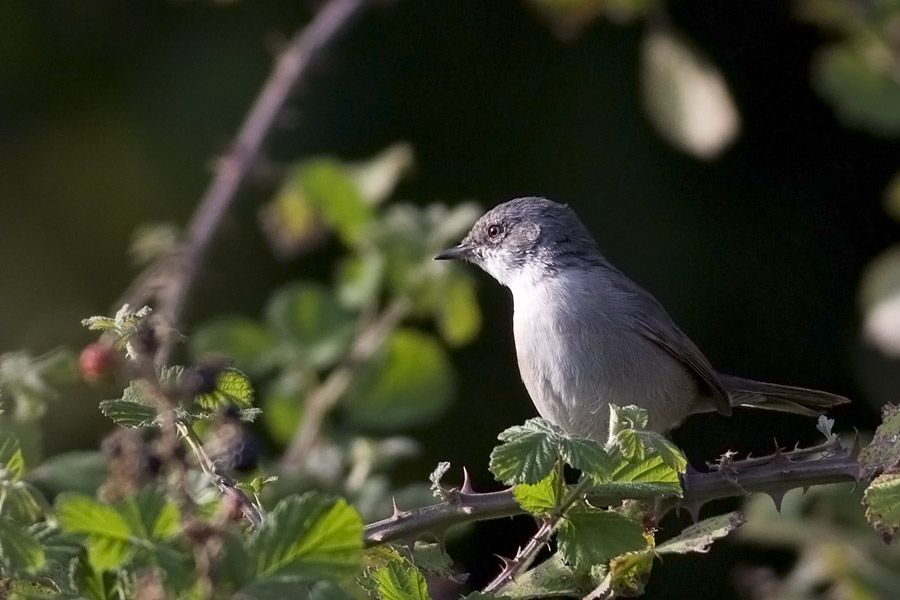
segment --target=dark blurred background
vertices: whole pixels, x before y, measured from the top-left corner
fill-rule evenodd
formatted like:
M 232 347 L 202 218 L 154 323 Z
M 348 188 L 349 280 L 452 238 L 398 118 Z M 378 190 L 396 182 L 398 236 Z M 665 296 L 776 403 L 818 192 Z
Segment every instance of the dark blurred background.
M 474 199 L 486 207 L 519 195 L 543 195 L 572 205 L 616 264 L 654 293 L 720 370 L 760 379 L 821 388 L 851 396 L 855 403 L 838 414 L 839 430 L 873 428 L 878 404 L 894 395 L 879 374 L 893 366 L 860 342 L 859 283 L 864 266 L 899 237 L 897 224 L 882 210 L 884 191 L 898 167 L 898 139 L 848 127 L 812 85 L 811 64 L 829 34 L 797 17 L 792 4 L 747 1 L 667 2 L 666 21 L 706 54 L 724 76 L 740 114 L 741 132 L 732 145 L 714 160 L 701 160 L 666 143 L 647 118 L 640 96 L 640 47 L 651 20 L 592 20 L 575 36 L 562 37 L 526 2 L 407 0 L 381 5 L 333 49 L 296 94 L 265 150 L 269 162 L 322 153 L 347 158 L 366 157 L 401 139 L 415 150 L 416 168 L 396 196 L 420 203 Z M 0 353 L 24 347 L 38 353 L 63 343 L 77 348 L 93 337 L 78 325 L 83 316 L 108 312 L 137 272 L 126 252 L 134 227 L 152 221 L 186 222 L 210 177 L 211 162 L 223 152 L 267 74 L 279 45 L 307 21 L 316 7 L 306 2 L 132 2 L 4 0 L 0 10 Z M 511 331 L 511 300 L 507 291 L 480 275 L 485 322 L 479 340 L 454 354 L 461 382 L 456 403 L 438 424 L 412 433 L 425 444 L 425 455 L 409 464 L 400 477 L 420 480 L 438 459 L 469 467 L 482 490 L 494 486 L 485 461 L 499 431 L 534 414 L 517 374 Z M 283 263 L 273 257 L 257 225 L 257 212 L 276 184 L 264 174 L 249 181 L 218 239 L 210 264 L 189 308 L 189 325 L 223 312 L 257 316 L 274 286 L 300 276 L 328 276 L 320 254 Z M 770 450 L 775 438 L 787 444 L 816 437 L 809 422 L 788 416 L 744 412 L 731 419 L 695 416 L 674 437 L 697 465 L 730 448 L 741 452 Z M 708 577 L 736 561 L 764 559 L 739 546 L 722 544 L 709 557 L 669 560 L 655 571 L 647 597 L 721 597 L 732 592 L 729 579 Z M 55 406 L 46 424 L 48 452 L 95 446 L 109 426 L 96 411 L 96 394 L 82 389 Z M 502 522 L 485 524 L 455 548 L 479 582 L 495 566 L 491 553 L 511 550 L 521 540 Z M 505 547 L 482 542 L 488 537 L 509 539 Z

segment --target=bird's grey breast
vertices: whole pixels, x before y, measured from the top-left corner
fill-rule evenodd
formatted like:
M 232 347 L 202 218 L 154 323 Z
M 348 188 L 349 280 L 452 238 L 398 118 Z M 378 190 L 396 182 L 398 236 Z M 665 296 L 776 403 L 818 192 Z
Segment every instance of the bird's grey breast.
M 602 441 L 606 439 L 608 427 L 608 404 L 635 404 L 648 408 L 653 429 L 665 430 L 677 425 L 685 416 L 696 390 L 690 374 L 662 350 L 649 342 L 630 325 L 635 310 L 641 310 L 640 289 L 615 285 L 616 280 L 609 269 L 595 267 L 584 269 L 564 269 L 542 278 L 531 278 L 511 286 L 514 298 L 514 331 L 519 368 L 524 383 L 539 413 L 545 418 L 567 431 Z

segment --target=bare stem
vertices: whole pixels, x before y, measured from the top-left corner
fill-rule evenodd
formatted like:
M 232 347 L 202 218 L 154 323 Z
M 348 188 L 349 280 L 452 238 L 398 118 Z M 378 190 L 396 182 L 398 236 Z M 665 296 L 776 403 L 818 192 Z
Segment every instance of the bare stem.
M 389 335 L 409 313 L 411 306 L 410 302 L 403 298 L 398 298 L 389 304 L 373 321 L 362 327 L 351 347 L 347 357 L 341 365 L 334 369 L 320 386 L 309 394 L 305 402 L 302 420 L 281 460 L 281 469 L 286 470 L 296 470 L 302 468 L 310 453 L 316 445 L 323 421 L 349 388 L 359 365 L 369 360 L 382 345 Z
M 660 516 L 675 508 L 685 507 L 695 515 L 704 504 L 716 499 L 744 496 L 758 492 L 766 493 L 778 498 L 790 489 L 833 483 L 858 481 L 860 473 L 860 466 L 853 452 L 842 450 L 815 460 L 792 460 L 792 453 L 778 453 L 769 457 L 769 461 L 744 468 L 741 461 L 733 461 L 738 468 L 731 472 L 717 471 L 703 473 L 691 471 L 683 477 L 684 494 L 682 498 L 669 499 L 660 504 Z M 406 511 L 398 511 L 389 518 L 367 525 L 364 530 L 365 544 L 372 546 L 396 540 L 407 540 L 427 532 L 441 532 L 451 526 L 463 523 L 507 517 L 525 513 L 515 502 L 511 489 L 492 493 L 463 493 L 457 490 L 449 500 L 427 507 Z M 614 505 L 628 498 L 621 494 L 589 495 L 593 505 Z
M 275 123 L 291 91 L 308 74 L 311 65 L 323 50 L 358 18 L 373 0 L 330 0 L 307 26 L 292 37 L 278 58 L 271 74 L 256 98 L 227 154 L 218 160 L 214 176 L 204 194 L 188 226 L 183 246 L 176 254 L 148 268 L 126 295 L 126 302 L 140 306 L 154 298 L 158 301 L 157 311 L 172 328 L 177 328 L 187 298 L 197 274 L 202 267 L 209 246 L 259 153 L 265 139 Z M 157 362 L 166 363 L 176 336 L 166 336 L 157 355 Z

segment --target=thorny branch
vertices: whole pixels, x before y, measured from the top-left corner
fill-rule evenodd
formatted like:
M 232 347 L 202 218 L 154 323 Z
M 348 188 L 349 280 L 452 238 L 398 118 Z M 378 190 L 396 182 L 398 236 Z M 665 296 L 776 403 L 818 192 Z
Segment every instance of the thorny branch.
M 123 303 L 141 306 L 156 300 L 157 312 L 172 329 L 177 328 L 187 297 L 202 266 L 209 246 L 260 151 L 263 142 L 275 123 L 290 93 L 309 71 L 311 66 L 323 49 L 350 26 L 374 0 L 332 0 L 324 6 L 310 23 L 290 40 L 277 60 L 270 76 L 260 91 L 227 154 L 218 160 L 213 178 L 205 192 L 190 222 L 181 248 L 174 254 L 149 267 L 126 294 Z M 176 336 L 169 335 L 163 340 L 157 355 L 157 362 L 165 363 L 172 350 Z
M 702 506 L 711 501 L 724 498 L 744 496 L 753 493 L 765 493 L 771 495 L 777 504 L 788 490 L 832 483 L 857 481 L 860 477 L 860 465 L 857 459 L 857 449 L 845 450 L 835 441 L 816 447 L 820 458 L 808 459 L 811 449 L 800 449 L 790 452 L 777 452 L 771 455 L 742 461 L 728 460 L 730 467 L 707 472 L 689 470 L 683 477 L 683 497 L 667 499 L 659 503 L 657 516 L 661 517 L 672 509 L 685 508 L 696 519 Z M 389 518 L 367 525 L 364 530 L 365 544 L 372 546 L 396 540 L 409 540 L 428 532 L 440 533 L 453 525 L 525 514 L 515 501 L 511 489 L 487 493 L 476 493 L 466 484 L 460 489 L 450 490 L 448 499 L 438 504 L 412 510 L 398 510 Z M 595 505 L 614 505 L 628 498 L 621 495 L 592 495 L 588 493 L 591 503 Z

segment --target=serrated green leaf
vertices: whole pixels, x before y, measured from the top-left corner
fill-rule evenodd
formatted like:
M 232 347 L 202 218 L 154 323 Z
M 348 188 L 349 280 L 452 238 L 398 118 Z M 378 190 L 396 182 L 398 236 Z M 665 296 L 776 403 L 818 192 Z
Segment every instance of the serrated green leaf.
M 561 439 L 560 450 L 564 461 L 572 467 L 581 471 L 598 482 L 608 481 L 617 465 L 616 462 L 600 444 L 592 440 L 575 436 L 566 436 Z
M 497 436 L 502 443 L 493 449 L 490 458 L 490 470 L 498 480 L 509 485 L 520 483 L 537 483 L 549 474 L 560 455 L 560 445 L 564 434 L 557 428 L 541 418 L 528 419 L 523 425 L 510 427 Z
M 124 562 L 130 553 L 131 531 L 126 521 L 114 508 L 79 494 L 64 494 L 57 498 L 56 505 L 57 517 L 61 528 L 65 531 L 87 535 L 88 556 L 90 564 L 98 571 L 114 569 Z
M 360 565 L 362 546 L 362 523 L 358 513 L 342 499 L 335 499 L 309 492 L 301 497 L 293 496 L 282 500 L 268 516 L 263 525 L 258 529 L 250 543 L 250 555 L 254 562 L 257 580 L 280 581 L 313 581 L 319 579 L 333 579 L 353 574 Z
M 615 512 L 598 510 L 571 511 L 564 520 L 559 530 L 558 537 L 559 550 L 564 560 L 578 572 L 585 572 L 595 565 L 602 564 L 617 556 L 645 548 L 647 544 L 641 524 Z
M 900 474 L 883 474 L 874 479 L 865 490 L 863 500 L 866 507 L 866 517 L 872 526 L 886 537 L 891 539 L 900 529 Z
M 687 527 L 677 536 L 659 545 L 655 549 L 656 554 L 683 554 L 691 552 L 707 553 L 713 542 L 728 535 L 732 531 L 744 524 L 745 520 L 742 514 L 737 511 L 709 518 Z
M 513 494 L 517 503 L 525 510 L 536 515 L 548 514 L 558 507 L 564 488 L 564 482 L 561 481 L 557 470 L 553 469 L 546 477 L 537 483 L 533 484 L 522 483 L 513 486 Z
M 266 313 L 268 322 L 289 342 L 303 362 L 310 367 L 321 368 L 331 366 L 344 352 L 351 341 L 355 326 L 353 315 L 341 306 L 330 289 L 318 284 L 308 283 L 298 283 L 282 289 L 275 294 L 270 301 Z
M 443 544 L 419 540 L 414 543 L 413 550 L 413 562 L 416 567 L 426 573 L 447 576 L 452 574 L 453 561 L 447 553 Z
M 603 485 L 618 486 L 622 489 L 631 489 L 636 493 L 640 493 L 640 490 L 651 491 L 657 495 L 662 496 L 674 495 L 681 496 L 682 492 L 679 476 L 679 472 L 667 465 L 660 455 L 651 455 L 640 461 L 632 462 L 624 461 L 616 468 L 610 481 Z
M 0 516 L 0 561 L 13 573 L 19 572 L 34 573 L 42 569 L 45 563 L 45 553 L 38 540 L 21 524 Z
M 360 427 L 378 430 L 396 430 L 433 421 L 447 408 L 454 390 L 454 380 L 450 362 L 440 344 L 431 336 L 414 330 L 400 328 L 393 333 L 378 356 L 359 372 L 345 398 L 346 416 L 350 422 Z
M 688 463 L 682 451 L 673 443 L 660 434 L 652 431 L 639 431 L 638 438 L 644 449 L 644 453 L 659 456 L 663 463 L 671 469 L 681 473 L 685 471 Z
M 882 406 L 882 423 L 878 426 L 870 443 L 860 452 L 859 460 L 863 468 L 865 478 L 879 472 L 892 469 L 900 464 L 900 444 L 896 443 L 900 435 L 900 406 L 889 404 Z
M 42 494 L 32 485 L 26 481 L 22 480 L 16 482 L 8 481 L 0 481 L 0 507 L 4 516 L 11 518 L 22 523 L 29 524 L 37 521 L 46 510 L 47 504 Z
M 163 491 L 157 488 L 148 486 L 136 493 L 124 499 L 118 506 L 118 510 L 127 523 L 133 535 L 148 541 L 159 541 L 167 539 L 178 533 L 180 526 L 180 512 L 176 504 L 168 499 Z
M 379 600 L 430 600 L 426 582 L 423 574 L 405 559 L 397 558 L 377 567 L 367 570 L 361 580 L 361 584 L 374 596 Z
M 25 473 L 25 463 L 21 447 L 17 438 L 10 434 L 5 432 L 0 432 L 0 480 L 10 481 L 14 483 L 20 481 Z
M 610 438 L 614 437 L 620 430 L 629 429 L 645 430 L 648 426 L 649 420 L 649 415 L 646 409 L 635 405 L 618 406 L 614 404 L 610 404 Z
M 236 367 L 254 375 L 258 375 L 269 367 L 273 361 L 271 356 L 277 340 L 270 330 L 255 320 L 239 317 L 227 317 L 205 324 L 190 336 L 190 346 L 193 356 L 200 358 L 211 355 L 225 356 L 233 360 Z
M 253 389 L 252 384 L 245 374 L 235 368 L 228 368 L 223 370 L 216 376 L 215 388 L 212 392 L 198 395 L 195 400 L 199 406 L 206 410 L 213 411 L 225 406 L 233 405 L 239 408 L 248 408 L 252 406 L 253 398 Z
M 626 553 L 611 560 L 608 573 L 611 591 L 620 597 L 634 597 L 642 594 L 652 568 L 654 556 L 651 550 Z
M 474 281 L 468 274 L 457 272 L 442 286 L 442 293 L 440 301 L 436 305 L 436 318 L 437 326 L 444 340 L 451 346 L 461 346 L 471 341 L 478 333 L 481 327 L 481 312 L 476 295 Z
M 155 409 L 149 406 L 125 400 L 113 399 L 101 401 L 99 407 L 102 414 L 110 419 L 115 423 L 123 427 L 136 428 L 154 425 L 157 417 L 157 413 Z

